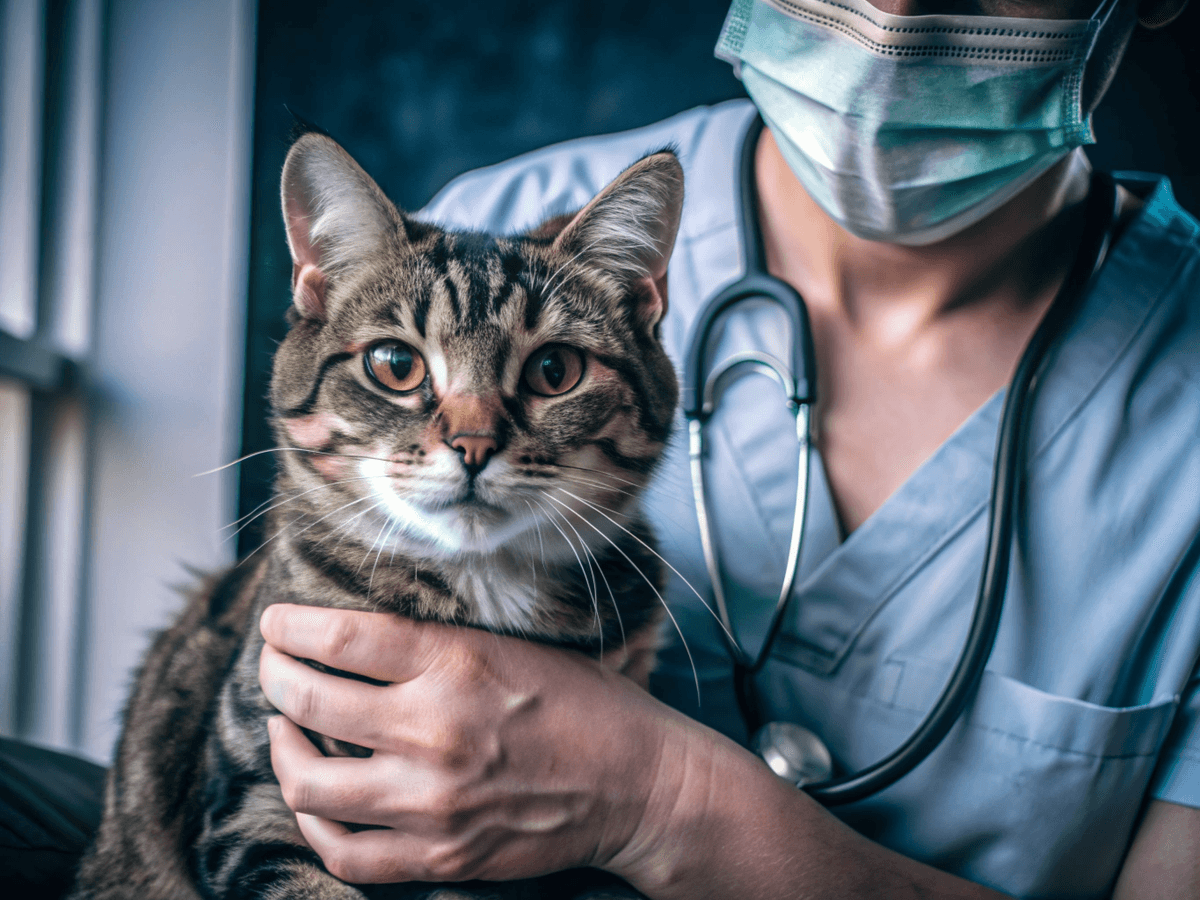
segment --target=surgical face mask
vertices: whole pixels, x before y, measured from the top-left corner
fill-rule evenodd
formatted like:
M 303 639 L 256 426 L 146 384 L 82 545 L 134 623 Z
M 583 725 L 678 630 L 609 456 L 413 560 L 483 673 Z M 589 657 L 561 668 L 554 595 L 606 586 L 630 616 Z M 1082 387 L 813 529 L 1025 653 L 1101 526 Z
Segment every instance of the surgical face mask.
M 731 62 L 774 136 L 783 157 L 813 200 L 845 229 L 863 238 L 913 245 L 933 243 L 967 228 L 1008 201 L 1072 150 L 1095 140 L 1080 101 L 1084 67 L 1117 0 L 1105 0 L 1089 20 L 1049 20 L 950 15 L 900 17 L 881 12 L 864 0 L 734 0 L 717 45 L 716 55 Z

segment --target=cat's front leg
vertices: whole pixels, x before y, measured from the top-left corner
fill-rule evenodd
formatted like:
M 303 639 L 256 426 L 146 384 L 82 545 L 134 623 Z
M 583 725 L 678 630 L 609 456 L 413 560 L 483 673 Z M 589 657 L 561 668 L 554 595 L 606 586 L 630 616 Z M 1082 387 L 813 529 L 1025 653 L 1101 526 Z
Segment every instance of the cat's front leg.
M 220 691 L 216 718 L 205 748 L 201 824 L 194 845 L 188 848 L 190 867 L 202 895 L 213 900 L 366 900 L 363 893 L 328 874 L 316 853 L 307 846 L 272 771 L 266 721 L 274 711 L 262 695 L 257 683 L 257 657 L 262 644 L 256 629 L 249 635 L 234 669 Z

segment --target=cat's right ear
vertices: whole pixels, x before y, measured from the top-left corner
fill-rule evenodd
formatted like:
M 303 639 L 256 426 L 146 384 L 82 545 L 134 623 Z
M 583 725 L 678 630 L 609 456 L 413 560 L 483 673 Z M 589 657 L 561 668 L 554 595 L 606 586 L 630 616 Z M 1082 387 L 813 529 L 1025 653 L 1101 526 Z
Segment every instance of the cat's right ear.
M 328 292 L 341 273 L 358 265 L 403 232 L 399 213 L 372 179 L 335 141 L 325 135 L 310 132 L 297 139 L 288 153 L 283 170 L 281 190 L 284 222 L 293 263 L 292 281 L 294 306 L 302 318 L 323 322 L 329 318 Z

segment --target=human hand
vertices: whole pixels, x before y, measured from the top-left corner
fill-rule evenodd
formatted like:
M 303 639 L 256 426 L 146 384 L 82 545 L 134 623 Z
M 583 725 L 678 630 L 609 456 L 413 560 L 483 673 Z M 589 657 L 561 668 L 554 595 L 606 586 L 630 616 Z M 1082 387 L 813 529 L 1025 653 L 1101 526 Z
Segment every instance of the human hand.
M 477 630 L 408 620 L 385 614 L 279 604 L 267 608 L 260 623 L 266 643 L 260 659 L 260 682 L 269 701 L 284 714 L 270 721 L 272 765 L 304 836 L 335 876 L 351 882 L 509 880 L 579 866 L 605 867 L 637 883 L 644 852 L 671 814 L 698 726 L 594 660 L 576 653 Z M 369 758 L 323 757 L 297 726 L 374 750 Z M 378 685 L 317 671 L 299 658 L 387 683 Z M 352 831 L 343 822 L 376 825 L 377 829 Z

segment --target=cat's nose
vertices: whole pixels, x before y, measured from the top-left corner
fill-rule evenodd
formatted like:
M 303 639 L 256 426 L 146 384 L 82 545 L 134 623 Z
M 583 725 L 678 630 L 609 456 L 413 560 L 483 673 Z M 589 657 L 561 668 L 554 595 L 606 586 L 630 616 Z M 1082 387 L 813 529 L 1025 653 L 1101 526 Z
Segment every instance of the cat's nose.
M 450 441 L 450 446 L 461 454 L 463 462 L 470 475 L 474 476 L 483 470 L 491 456 L 495 453 L 498 447 L 496 439 L 489 435 L 459 435 Z

